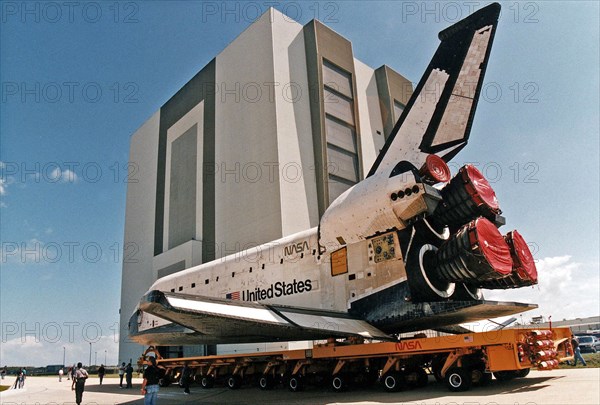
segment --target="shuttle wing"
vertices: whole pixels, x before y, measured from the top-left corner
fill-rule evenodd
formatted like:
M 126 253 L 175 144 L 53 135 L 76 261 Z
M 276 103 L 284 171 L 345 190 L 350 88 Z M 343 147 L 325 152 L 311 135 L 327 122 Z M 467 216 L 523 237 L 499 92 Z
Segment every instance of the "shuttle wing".
M 402 114 L 392 131 L 368 175 L 384 172 L 389 173 L 399 161 L 409 161 L 418 168 L 424 163 L 427 154 L 437 154 L 447 162 L 458 153 L 467 143 L 474 115 L 490 53 L 500 11 L 500 4 L 494 3 L 478 11 L 438 34 L 441 43 L 431 61 Z
M 327 339 L 331 337 L 347 337 L 351 336 L 382 340 L 393 340 L 393 338 L 362 320 L 356 319 L 346 313 L 258 303 L 165 292 L 154 290 L 147 293 L 140 302 L 139 309 L 175 323 L 191 330 L 195 343 L 240 343 Z M 131 336 L 133 340 L 146 343 L 150 342 L 147 334 L 139 333 Z

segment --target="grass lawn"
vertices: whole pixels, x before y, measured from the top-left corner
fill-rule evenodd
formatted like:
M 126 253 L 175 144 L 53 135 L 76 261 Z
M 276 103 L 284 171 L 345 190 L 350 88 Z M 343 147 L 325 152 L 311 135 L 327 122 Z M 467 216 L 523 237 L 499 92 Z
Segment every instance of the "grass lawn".
M 583 353 L 582 355 L 586 362 L 588 368 L 599 368 L 600 366 L 600 353 Z M 576 367 L 570 366 L 564 363 L 560 365 L 560 368 L 581 368 L 585 367 L 579 361 Z

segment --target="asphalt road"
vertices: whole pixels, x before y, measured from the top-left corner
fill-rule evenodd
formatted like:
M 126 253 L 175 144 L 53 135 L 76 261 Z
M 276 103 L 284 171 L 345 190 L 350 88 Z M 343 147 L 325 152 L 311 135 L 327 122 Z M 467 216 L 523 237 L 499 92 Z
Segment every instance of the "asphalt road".
M 366 389 L 354 389 L 341 393 L 334 393 L 325 388 L 308 387 L 304 392 L 293 393 L 282 387 L 269 391 L 262 391 L 255 387 L 243 387 L 237 390 L 218 387 L 208 390 L 203 390 L 198 386 L 192 386 L 192 395 L 184 395 L 181 389 L 175 386 L 161 389 L 158 405 L 183 404 L 287 404 L 362 404 L 460 405 L 493 404 L 503 405 L 568 404 L 600 404 L 600 368 L 580 368 L 539 372 L 533 371 L 526 378 L 503 382 L 493 381 L 489 386 L 476 388 L 463 393 L 450 393 L 444 385 L 432 382 L 425 388 L 395 393 L 387 393 L 379 386 Z M 29 377 L 26 381 L 25 388 L 21 390 L 10 390 L 0 393 L 0 404 L 5 405 L 46 404 L 74 404 L 74 392 L 70 390 L 70 382 L 65 379 L 59 383 L 57 377 Z M 85 404 L 144 404 L 139 388 L 141 383 L 141 379 L 134 379 L 134 389 L 119 389 L 117 379 L 105 379 L 104 385 L 100 386 L 97 379 L 93 377 L 88 380 L 83 398 Z M 1 383 L 9 385 L 8 378 Z

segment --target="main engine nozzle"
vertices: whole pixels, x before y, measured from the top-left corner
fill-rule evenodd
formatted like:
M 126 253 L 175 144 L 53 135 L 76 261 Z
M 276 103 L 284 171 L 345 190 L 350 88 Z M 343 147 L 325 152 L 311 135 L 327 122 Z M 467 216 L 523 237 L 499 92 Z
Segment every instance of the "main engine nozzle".
M 464 226 L 447 240 L 436 252 L 435 263 L 435 269 L 437 276 L 448 282 L 460 282 L 474 287 L 490 289 L 502 289 L 517 288 L 537 284 L 537 271 L 533 257 L 527 244 L 523 238 L 516 230 L 502 236 L 496 226 L 487 219 L 480 217 Z
M 495 225 L 486 218 L 480 217 L 466 224 L 440 247 L 436 255 L 436 269 L 439 275 L 447 281 L 478 285 L 486 281 L 503 278 L 511 274 L 513 267 L 513 261 L 509 246 Z
M 481 288 L 492 289 L 501 289 L 516 288 L 533 285 L 537 284 L 537 271 L 534 259 L 529 247 L 523 237 L 515 230 L 510 232 L 504 237 L 510 249 L 511 255 L 513 262 L 513 268 L 511 274 L 504 278 L 500 279 L 487 281 L 481 284 Z
M 445 187 L 441 191 L 443 199 L 436 209 L 433 215 L 435 222 L 441 225 L 447 226 L 453 231 L 458 229 L 463 225 L 479 217 L 484 217 L 496 223 L 501 211 L 494 191 L 481 172 L 474 165 L 465 165 L 459 171 Z
M 442 182 L 444 183 L 448 182 L 451 178 L 450 170 L 446 163 L 443 159 L 436 155 L 431 154 L 427 156 L 427 157 L 425 162 L 419 171 L 419 175 L 421 176 L 423 181 L 429 184 L 434 184 Z

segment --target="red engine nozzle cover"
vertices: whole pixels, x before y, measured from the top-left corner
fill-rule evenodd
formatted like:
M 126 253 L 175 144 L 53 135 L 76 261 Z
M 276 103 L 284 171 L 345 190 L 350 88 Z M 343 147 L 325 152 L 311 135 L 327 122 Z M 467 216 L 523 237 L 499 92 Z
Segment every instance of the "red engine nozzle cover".
M 470 238 L 472 245 L 478 244 L 481 252 L 496 272 L 502 275 L 507 275 L 512 272 L 513 262 L 511 255 L 510 249 L 504 238 L 494 224 L 485 218 L 478 218 L 475 222 L 475 229 L 476 235 L 471 231 Z
M 486 282 L 504 278 L 512 272 L 513 264 L 509 247 L 504 238 L 494 224 L 486 218 L 481 217 L 465 225 L 448 239 L 445 243 L 441 245 L 436 254 L 436 270 L 443 279 L 453 282 L 463 282 L 468 284 L 481 285 Z
M 444 187 L 441 191 L 443 199 L 438 205 L 432 217 L 435 222 L 441 225 L 447 226 L 453 231 L 457 230 L 464 225 L 481 216 L 485 217 L 491 221 L 496 222 L 501 212 L 496 195 L 489 183 L 475 166 L 471 165 L 464 165 L 459 171 Z
M 537 270 L 534 259 L 528 245 L 522 236 L 515 230 L 506 234 L 505 239 L 511 250 L 511 254 L 513 261 L 515 273 L 522 281 L 530 281 L 537 284 Z
M 479 170 L 474 166 L 469 164 L 462 167 L 459 172 L 464 182 L 467 191 L 477 205 L 486 205 L 491 210 L 497 213 L 500 211 L 499 204 L 493 189 L 487 180 Z
M 427 157 L 425 162 L 419 171 L 420 175 L 429 182 L 433 184 L 441 182 L 447 183 L 451 178 L 451 173 L 449 168 L 446 163 L 443 159 L 436 155 L 431 154 L 427 156 Z

